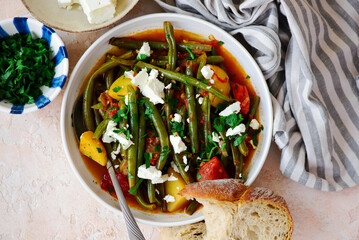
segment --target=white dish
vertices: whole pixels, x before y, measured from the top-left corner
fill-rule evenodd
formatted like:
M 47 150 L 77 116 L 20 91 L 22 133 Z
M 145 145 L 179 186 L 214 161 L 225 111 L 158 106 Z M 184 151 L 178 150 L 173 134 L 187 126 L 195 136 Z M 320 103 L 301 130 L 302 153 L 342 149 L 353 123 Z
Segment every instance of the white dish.
M 143 16 L 121 24 L 107 32 L 96 41 L 84 54 L 78 62 L 73 71 L 63 99 L 61 114 L 61 131 L 64 148 L 70 164 L 78 178 L 85 187 L 97 200 L 117 213 L 121 213 L 114 199 L 106 192 L 100 189 L 99 185 L 93 183 L 93 177 L 84 164 L 78 149 L 78 141 L 75 135 L 71 120 L 71 116 L 76 99 L 82 94 L 81 90 L 86 77 L 96 63 L 108 50 L 112 48 L 108 43 L 111 38 L 117 36 L 128 36 L 149 29 L 163 28 L 163 21 L 170 21 L 173 25 L 175 29 L 183 29 L 200 35 L 206 37 L 212 34 L 215 38 L 224 42 L 224 46 L 235 57 L 245 70 L 251 77 L 252 84 L 256 92 L 261 98 L 259 109 L 259 114 L 261 122 L 264 126 L 264 130 L 260 135 L 258 148 L 254 155 L 248 170 L 248 178 L 246 184 L 251 185 L 259 173 L 265 161 L 271 143 L 272 121 L 272 107 L 270 95 L 264 78 L 261 71 L 251 56 L 241 44 L 226 32 L 212 24 L 200 19 L 188 16 L 175 14 L 164 13 Z M 190 216 L 184 214 L 153 214 L 136 210 L 132 210 L 136 219 L 140 222 L 152 225 L 165 226 L 174 226 L 192 223 L 203 220 L 203 216 L 198 210 L 194 215 Z
M 115 17 L 103 23 L 99 24 L 90 24 L 88 21 L 86 16 L 81 9 L 73 9 L 69 10 L 58 7 L 58 0 L 22 0 L 23 3 L 33 16 L 43 23 L 54 28 L 65 31 L 70 32 L 83 32 L 97 30 L 108 26 L 115 23 L 127 14 L 136 4 L 139 0 L 118 0 L 117 3 Z

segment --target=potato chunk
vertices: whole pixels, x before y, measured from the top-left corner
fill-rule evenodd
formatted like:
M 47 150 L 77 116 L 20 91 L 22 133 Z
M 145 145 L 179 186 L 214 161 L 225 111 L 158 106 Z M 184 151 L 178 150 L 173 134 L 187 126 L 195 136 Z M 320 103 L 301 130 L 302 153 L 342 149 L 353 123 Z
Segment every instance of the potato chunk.
M 104 146 L 100 140 L 93 139 L 93 132 L 91 131 L 87 131 L 82 134 L 80 138 L 80 152 L 84 155 L 92 159 L 98 163 L 103 166 L 105 166 L 107 162 L 107 154 Z
M 229 78 L 227 74 L 224 70 L 219 67 L 215 65 L 209 65 L 212 71 L 214 71 L 212 78 L 214 81 L 213 85 L 211 82 L 211 85 L 216 88 L 222 92 L 229 97 L 231 88 L 229 82 Z M 209 93 L 209 97 L 211 104 L 213 107 L 217 107 L 218 104 L 223 102 L 225 101 L 217 97 L 211 93 Z
M 179 180 L 173 181 L 166 181 L 165 184 L 165 188 L 166 194 L 172 195 L 175 199 L 175 202 L 169 202 L 167 205 L 167 211 L 172 212 L 184 207 L 184 206 L 188 204 L 189 202 L 186 198 L 178 195 L 178 192 L 186 186 L 185 182 L 179 173 L 176 172 L 170 167 L 167 172 L 170 177 L 173 173 L 173 176 L 177 178 Z
M 120 77 L 115 81 L 114 81 L 109 90 L 109 95 L 113 98 L 117 100 L 119 100 L 121 99 L 128 94 L 127 86 L 130 85 L 135 89 L 136 92 L 137 88 L 137 87 L 131 83 L 131 79 L 130 78 L 126 78 L 125 75 L 123 75 Z

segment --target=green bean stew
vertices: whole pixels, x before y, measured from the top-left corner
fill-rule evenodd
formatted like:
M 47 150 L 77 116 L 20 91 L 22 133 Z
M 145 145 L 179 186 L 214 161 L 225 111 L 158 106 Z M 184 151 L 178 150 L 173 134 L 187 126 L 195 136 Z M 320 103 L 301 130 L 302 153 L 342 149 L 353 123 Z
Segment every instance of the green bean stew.
M 188 214 L 193 214 L 200 204 L 194 200 L 189 201 L 177 194 L 185 185 L 195 181 L 201 181 L 225 178 L 238 178 L 246 181 L 245 171 L 258 144 L 258 136 L 263 129 L 257 116 L 257 111 L 260 100 L 251 86 L 250 79 L 230 53 L 226 51 L 224 43 L 210 36 L 208 40 L 201 40 L 197 35 L 180 30 L 174 30 L 170 22 L 164 22 L 164 28 L 146 31 L 130 37 L 122 38 L 112 38 L 109 43 L 114 46 L 114 50 L 108 53 L 95 69 L 88 79 L 83 95 L 83 120 L 86 130 L 80 137 L 80 151 L 85 157 L 85 161 L 91 172 L 101 180 L 101 187 L 115 196 L 112 183 L 105 167 L 107 160 L 111 160 L 125 196 L 132 208 L 135 201 L 142 210 L 172 212 L 184 211 Z

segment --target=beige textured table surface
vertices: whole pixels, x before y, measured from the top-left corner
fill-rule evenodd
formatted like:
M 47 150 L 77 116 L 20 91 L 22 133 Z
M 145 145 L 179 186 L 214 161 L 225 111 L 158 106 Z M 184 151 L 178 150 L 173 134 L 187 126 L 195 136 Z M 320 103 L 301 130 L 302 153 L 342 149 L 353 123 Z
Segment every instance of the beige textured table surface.
M 63 90 L 55 101 L 43 109 L 33 113 L 18 116 L 0 113 L 0 239 L 8 240 L 13 239 L 77 239 L 86 240 L 113 239 L 128 239 L 124 222 L 121 216 L 116 215 L 96 201 L 82 186 L 75 176 L 70 167 L 64 153 L 61 140 L 59 123 L 61 103 L 63 95 Z M 279 170 L 280 151 L 272 144 L 267 160 L 259 176 L 253 185 L 268 187 L 285 197 L 294 220 L 294 229 L 293 240 L 359 240 L 359 186 L 336 193 L 321 192 L 306 188 L 284 177 Z M 109 29 L 89 33 L 75 34 L 57 31 L 65 43 L 68 51 L 71 71 L 82 54 L 99 36 Z M 17 16 L 31 16 L 19 0 L 0 0 L 0 20 Z M 139 16 L 161 10 L 155 3 L 149 0 L 142 0 L 135 7 L 121 22 Z M 155 227 L 139 224 L 147 240 L 154 240 L 159 238 L 159 230 Z

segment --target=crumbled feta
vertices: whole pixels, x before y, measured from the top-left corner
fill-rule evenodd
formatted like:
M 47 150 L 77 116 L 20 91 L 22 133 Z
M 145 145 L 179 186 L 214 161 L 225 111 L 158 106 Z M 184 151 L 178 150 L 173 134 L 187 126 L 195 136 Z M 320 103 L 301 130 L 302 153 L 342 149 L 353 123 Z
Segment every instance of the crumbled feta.
M 240 124 L 234 128 L 235 129 L 230 128 L 227 130 L 226 134 L 227 138 L 229 136 L 242 135 L 243 132 L 244 134 L 245 130 L 245 125 L 242 123 Z
M 211 79 L 214 73 L 214 72 L 210 67 L 209 65 L 206 65 L 202 67 L 201 72 L 204 78 L 209 80 L 210 79 Z
M 155 191 L 159 196 L 160 193 L 158 189 L 155 189 Z
M 128 94 L 127 94 L 124 99 L 125 106 L 126 105 L 128 105 Z
M 249 141 L 252 146 L 253 149 L 256 149 L 258 147 L 254 145 L 253 140 L 251 140 Z
M 257 130 L 260 126 L 259 122 L 255 119 L 252 119 L 249 125 L 252 129 Z
M 237 101 L 237 102 L 234 103 L 230 105 L 218 114 L 221 116 L 228 116 L 232 114 L 233 113 L 239 113 L 241 109 L 240 103 L 241 105 L 241 103 Z
M 213 87 L 209 86 L 205 88 L 210 89 Z
M 198 98 L 198 103 L 201 104 L 203 103 L 203 97 L 199 97 L 201 98 Z
M 132 78 L 131 83 L 132 83 L 138 87 L 139 87 L 142 93 L 145 97 L 148 97 L 151 102 L 155 105 L 159 103 L 163 104 L 164 102 L 163 97 L 164 99 L 164 83 L 163 83 L 157 79 L 158 73 L 157 69 L 152 69 L 149 76 L 146 69 L 142 69 L 136 76 Z M 130 77 L 130 74 L 127 75 Z
M 201 95 L 200 94 L 196 94 L 196 98 L 199 98 Z
M 178 167 L 177 166 L 174 161 L 171 161 L 171 166 L 175 172 L 179 173 Z
M 123 133 L 116 133 L 113 131 L 118 130 L 120 129 L 116 128 L 117 123 L 111 120 L 108 124 L 106 130 L 105 134 L 103 136 L 102 141 L 106 143 L 110 143 L 115 141 L 118 140 L 121 146 L 124 150 L 128 149 L 130 146 L 134 144 L 130 139 L 127 139 L 126 135 Z
M 112 159 L 115 160 L 117 155 L 120 153 L 121 148 L 121 144 L 119 144 L 116 150 L 112 151 L 111 154 Z
M 92 24 L 98 24 L 106 21 L 114 17 L 114 15 L 116 11 L 116 1 L 110 0 L 79 0 L 83 10 L 87 17 L 88 21 Z
M 183 159 L 184 164 L 187 164 L 188 162 L 188 160 L 186 156 L 184 154 Z
M 186 172 L 188 172 L 189 168 L 189 165 L 187 165 L 184 170 Z
M 216 132 L 212 132 L 212 139 L 213 141 L 218 143 L 219 141 L 219 136 Z
M 212 84 L 214 84 L 216 82 L 212 79 L 211 79 L 208 81 Z
M 190 122 L 190 118 L 187 118 L 186 122 L 187 121 L 189 124 Z
M 172 83 L 170 83 L 164 88 L 166 89 L 170 89 L 172 87 Z
M 134 79 L 134 71 L 132 70 L 128 71 L 125 71 L 124 74 L 125 78 Z
M 172 135 L 170 135 L 170 141 L 174 149 L 175 154 L 176 153 L 180 153 L 186 150 L 187 150 L 187 148 L 185 144 L 183 142 L 180 136 Z
M 138 169 L 138 171 L 137 175 L 139 178 L 151 180 L 152 184 L 164 183 L 164 182 L 168 180 L 168 174 L 162 175 L 162 172 L 155 167 L 156 166 L 151 166 L 148 168 L 146 168 L 146 164 L 142 164 Z
M 168 181 L 175 181 L 179 179 L 174 176 L 173 175 L 172 173 L 170 177 L 168 177 Z
M 146 55 L 144 56 L 149 57 L 151 53 L 151 50 L 148 42 L 143 42 L 143 43 L 138 53 L 137 59 L 144 59 L 140 56 L 142 55 Z
M 119 167 L 119 165 L 114 165 L 114 168 L 117 170 Z
M 175 202 L 175 198 L 171 195 L 167 194 L 163 199 L 164 200 L 168 203 L 171 202 Z
M 172 122 L 177 122 L 181 123 L 182 119 L 182 116 L 176 113 L 175 113 L 173 117 Z

